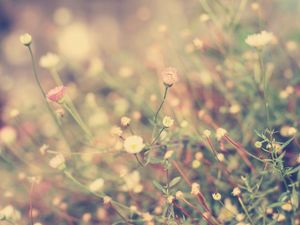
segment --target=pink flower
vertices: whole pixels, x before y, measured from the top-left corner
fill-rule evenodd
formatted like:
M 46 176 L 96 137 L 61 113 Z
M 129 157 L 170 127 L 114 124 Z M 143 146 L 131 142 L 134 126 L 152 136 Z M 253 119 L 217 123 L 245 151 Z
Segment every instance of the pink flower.
M 172 67 L 167 67 L 169 68 L 165 68 L 161 73 L 164 84 L 170 87 L 175 83 L 179 80 L 178 79 L 177 70 L 176 69 Z
M 65 94 L 65 89 L 67 89 L 63 86 L 58 86 L 50 90 L 47 94 L 47 99 L 49 99 L 51 101 L 59 103 L 63 98 Z

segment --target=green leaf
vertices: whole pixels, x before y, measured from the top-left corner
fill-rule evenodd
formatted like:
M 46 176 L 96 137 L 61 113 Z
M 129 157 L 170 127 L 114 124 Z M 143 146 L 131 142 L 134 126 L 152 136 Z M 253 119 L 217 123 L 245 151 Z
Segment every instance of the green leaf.
M 268 208 L 274 208 L 282 206 L 285 202 L 277 202 L 275 203 L 274 203 L 268 206 Z
M 162 192 L 165 193 L 165 189 L 164 188 L 161 184 L 154 180 L 153 183 L 156 188 Z
M 176 177 L 174 178 L 170 181 L 169 186 L 171 188 L 178 184 L 181 180 L 181 177 Z
M 280 152 L 282 150 L 294 140 L 294 137 L 291 138 L 281 145 L 281 147 L 279 151 Z
M 293 208 L 294 206 L 296 210 L 297 209 L 299 205 L 299 199 L 298 194 L 295 188 L 296 187 L 293 187 L 292 192 L 291 198 L 291 202 L 293 206 Z

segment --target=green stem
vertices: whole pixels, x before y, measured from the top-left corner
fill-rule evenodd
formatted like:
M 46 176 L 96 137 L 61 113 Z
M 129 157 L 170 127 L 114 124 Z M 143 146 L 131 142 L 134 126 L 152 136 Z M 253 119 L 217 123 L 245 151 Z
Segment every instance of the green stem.
M 71 115 L 75 121 L 76 121 L 79 126 L 83 131 L 90 141 L 92 138 L 92 134 L 85 124 L 84 123 L 80 116 L 75 112 L 74 111 L 70 105 L 66 102 L 64 100 L 63 105 Z
M 265 107 L 267 122 L 267 126 L 270 130 L 271 129 L 270 124 L 270 115 L 269 108 L 268 95 L 267 82 L 266 73 L 262 57 L 262 51 L 260 50 L 258 50 L 259 63 L 261 75 L 261 81 L 263 84 L 263 99 Z
M 37 74 L 36 67 L 36 65 L 32 50 L 29 44 L 28 48 L 31 58 L 32 67 L 34 76 L 39 89 L 42 95 L 46 105 L 48 111 L 57 126 L 59 131 L 62 135 L 65 141 L 69 148 L 70 150 L 70 145 L 68 141 L 67 140 L 66 136 L 58 120 L 50 106 L 47 100 L 46 94 L 41 85 L 41 83 Z
M 163 127 L 158 134 L 153 140 L 150 145 L 151 146 L 157 141 L 161 134 L 165 129 L 165 127 Z
M 159 113 L 162 108 L 163 105 L 167 96 L 167 94 L 169 87 L 166 85 L 165 87 L 163 99 L 155 115 L 154 120 L 155 124 L 156 124 L 158 116 Z
M 241 197 L 238 197 L 238 200 L 242 207 L 249 221 L 252 225 L 254 225 L 254 224 L 249 214 L 247 209 L 242 200 Z

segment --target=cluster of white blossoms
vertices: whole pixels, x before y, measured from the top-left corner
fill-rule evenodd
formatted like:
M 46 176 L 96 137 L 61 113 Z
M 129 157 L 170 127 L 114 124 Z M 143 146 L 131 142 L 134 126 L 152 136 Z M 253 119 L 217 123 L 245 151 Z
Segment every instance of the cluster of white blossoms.
M 245 40 L 245 41 L 249 46 L 257 48 L 261 48 L 265 46 L 275 40 L 275 35 L 274 37 L 273 33 L 265 31 L 261 31 L 260 33 L 253 34 L 248 36 Z

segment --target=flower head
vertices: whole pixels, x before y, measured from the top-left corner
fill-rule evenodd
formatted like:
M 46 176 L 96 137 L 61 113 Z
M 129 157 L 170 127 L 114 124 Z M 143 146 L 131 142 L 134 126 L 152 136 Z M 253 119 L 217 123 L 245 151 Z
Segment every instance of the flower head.
M 145 147 L 145 143 L 144 145 L 142 137 L 134 135 L 133 136 L 127 137 L 124 142 L 124 146 L 125 150 L 129 153 L 135 154 L 140 152 Z
M 237 196 L 241 194 L 241 191 L 239 187 L 235 187 L 232 192 L 233 196 Z
M 20 39 L 19 37 L 21 43 L 26 46 L 30 46 L 30 45 L 32 42 L 32 36 L 30 34 L 26 33 L 22 35 L 21 34 Z
M 248 36 L 245 40 L 246 43 L 250 46 L 258 48 L 261 48 L 273 41 L 275 39 L 275 35 L 274 37 L 273 33 L 265 31 L 261 31 L 260 33 L 253 34 Z
M 62 101 L 65 94 L 65 88 L 66 90 L 65 86 L 58 86 L 50 90 L 47 94 L 47 99 L 49 99 L 49 100 L 54 102 L 61 103 L 61 101 Z
M 200 192 L 200 185 L 198 183 L 194 183 L 192 184 L 191 193 L 193 195 L 198 195 Z
M 49 166 L 55 169 L 58 169 L 63 170 L 65 167 L 65 159 L 63 155 L 62 154 L 58 154 L 49 161 Z
M 59 56 L 53 53 L 49 52 L 48 53 L 44 55 L 40 58 L 39 65 L 44 68 L 49 69 L 57 67 L 58 63 L 59 65 L 60 60 Z
M 174 121 L 171 117 L 167 116 L 164 117 L 162 123 L 163 121 L 163 126 L 166 128 L 170 128 L 174 123 Z
M 104 180 L 102 178 L 98 178 L 89 185 L 89 190 L 92 192 L 96 192 L 101 191 L 101 188 L 102 190 L 104 184 Z
M 177 71 L 176 69 L 172 67 L 167 67 L 169 68 L 164 69 L 161 73 L 164 84 L 168 87 L 170 87 L 175 83 L 178 81 L 178 76 Z
M 125 127 L 130 125 L 131 119 L 128 117 L 125 116 L 121 118 L 121 125 Z
M 213 199 L 217 201 L 221 200 L 222 197 L 220 193 L 217 192 L 212 194 Z

